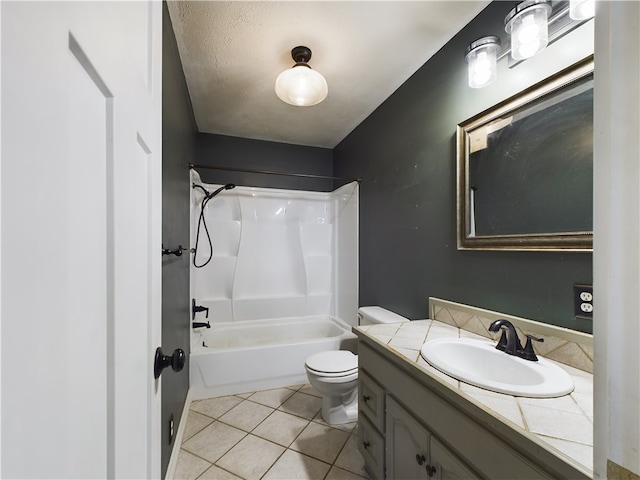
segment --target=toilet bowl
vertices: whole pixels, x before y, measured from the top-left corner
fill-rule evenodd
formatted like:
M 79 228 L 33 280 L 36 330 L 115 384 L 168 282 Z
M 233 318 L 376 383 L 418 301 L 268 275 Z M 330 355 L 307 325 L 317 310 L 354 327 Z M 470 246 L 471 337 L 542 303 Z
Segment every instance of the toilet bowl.
M 337 424 L 350 423 L 357 420 L 357 393 L 358 368 L 357 355 L 345 350 L 319 352 L 308 357 L 305 363 L 305 368 L 309 382 L 312 386 L 322 394 L 322 417 L 329 424 Z M 368 325 L 388 323 L 407 322 L 406 318 L 377 306 L 363 307 L 358 310 L 358 325 Z
M 322 394 L 322 417 L 328 424 L 338 424 L 354 422 L 357 418 L 357 389 L 358 369 L 357 356 L 349 351 L 337 350 L 339 351 L 324 351 L 310 356 L 305 363 L 306 372 L 310 384 Z

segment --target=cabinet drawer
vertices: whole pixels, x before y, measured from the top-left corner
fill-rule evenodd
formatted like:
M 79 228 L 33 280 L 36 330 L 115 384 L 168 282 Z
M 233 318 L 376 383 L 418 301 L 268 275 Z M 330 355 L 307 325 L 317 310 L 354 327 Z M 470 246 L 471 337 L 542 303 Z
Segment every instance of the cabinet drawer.
M 384 480 L 384 459 L 385 453 L 384 438 L 379 432 L 367 419 L 364 415 L 359 415 L 358 424 L 358 448 L 364 459 L 366 469 L 373 480 Z
M 385 397 L 384 391 L 364 370 L 360 369 L 358 377 L 358 409 L 365 414 L 371 422 L 380 432 L 384 432 L 384 419 Z

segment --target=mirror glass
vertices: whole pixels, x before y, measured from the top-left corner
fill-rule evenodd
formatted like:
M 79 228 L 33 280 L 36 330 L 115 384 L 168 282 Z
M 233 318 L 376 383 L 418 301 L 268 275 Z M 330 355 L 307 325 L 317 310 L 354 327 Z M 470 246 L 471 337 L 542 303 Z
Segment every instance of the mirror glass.
M 593 62 L 590 58 L 544 81 L 467 121 L 458 126 L 458 249 L 569 250 L 583 251 L 592 249 L 593 201 Z

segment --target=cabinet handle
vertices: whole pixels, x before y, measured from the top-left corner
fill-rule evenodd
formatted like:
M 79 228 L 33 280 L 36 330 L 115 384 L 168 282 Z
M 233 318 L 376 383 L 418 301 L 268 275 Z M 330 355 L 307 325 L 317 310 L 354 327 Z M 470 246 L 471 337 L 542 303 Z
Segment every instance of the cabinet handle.
M 418 465 L 422 465 L 425 461 L 426 460 L 425 456 L 420 454 L 416 454 L 416 461 Z
M 363 441 L 363 448 L 364 446 L 365 450 L 369 448 L 368 447 L 370 446 L 370 443 L 367 441 Z
M 427 465 L 426 467 L 426 471 L 429 477 L 434 477 L 432 476 L 436 473 L 436 469 L 435 466 Z
M 367 395 L 363 395 L 363 399 L 366 404 L 370 399 L 370 396 Z

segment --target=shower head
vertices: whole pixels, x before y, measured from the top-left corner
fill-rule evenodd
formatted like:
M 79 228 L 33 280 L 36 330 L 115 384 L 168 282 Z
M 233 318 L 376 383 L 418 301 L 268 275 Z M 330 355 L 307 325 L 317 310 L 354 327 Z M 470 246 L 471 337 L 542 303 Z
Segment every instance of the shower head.
M 211 194 L 207 194 L 207 198 L 212 198 L 217 195 L 222 191 L 225 190 L 229 190 L 235 188 L 235 184 L 233 184 L 229 183 L 219 188 L 212 193 Z
M 197 188 L 201 189 L 204 193 L 205 194 L 205 198 L 209 199 L 212 198 L 218 194 L 223 190 L 227 190 L 232 189 L 236 187 L 236 185 L 231 183 L 227 184 L 222 187 L 219 188 L 212 193 L 211 193 L 202 186 L 198 184 L 193 183 L 191 188 Z

